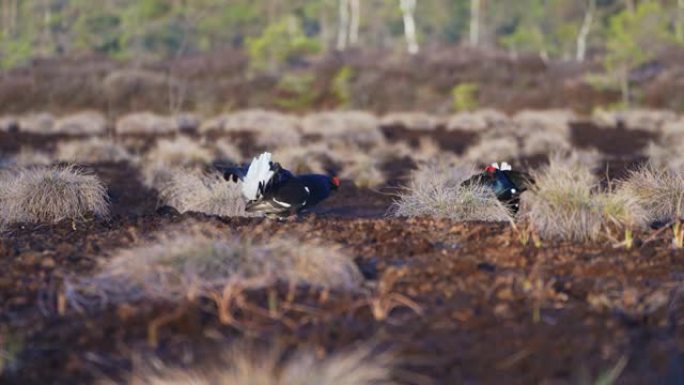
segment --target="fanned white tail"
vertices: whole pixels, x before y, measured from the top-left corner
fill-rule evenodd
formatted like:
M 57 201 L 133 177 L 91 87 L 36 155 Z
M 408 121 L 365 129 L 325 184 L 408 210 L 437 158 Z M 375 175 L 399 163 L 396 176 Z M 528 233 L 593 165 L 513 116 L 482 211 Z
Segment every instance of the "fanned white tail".
M 266 152 L 257 157 L 253 158 L 242 184 L 242 194 L 249 202 L 260 198 L 263 191 L 263 187 L 268 183 L 275 173 L 271 168 L 271 153 Z

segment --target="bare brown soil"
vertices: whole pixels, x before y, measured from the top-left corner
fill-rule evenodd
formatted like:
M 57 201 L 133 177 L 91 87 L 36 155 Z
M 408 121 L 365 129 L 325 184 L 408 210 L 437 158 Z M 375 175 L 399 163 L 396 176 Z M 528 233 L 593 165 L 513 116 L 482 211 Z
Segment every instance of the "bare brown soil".
M 221 218 L 195 214 L 178 214 L 158 206 L 155 193 L 144 189 L 131 165 L 113 163 L 92 166 L 109 186 L 114 214 L 110 220 L 12 228 L 0 238 L 0 335 L 17 347 L 15 356 L 6 364 L 0 382 L 8 384 L 86 384 L 104 376 L 116 379 L 131 368 L 134 352 L 154 353 L 174 363 L 211 356 L 219 347 L 246 335 L 265 343 L 277 341 L 288 346 L 313 345 L 329 351 L 360 341 L 372 341 L 379 346 L 396 351 L 400 360 L 396 378 L 411 384 L 578 384 L 611 371 L 621 359 L 628 362 L 619 379 L 619 384 L 679 384 L 684 378 L 684 251 L 670 248 L 671 236 L 667 231 L 636 234 L 637 246 L 630 250 L 612 246 L 610 241 L 587 245 L 543 241 L 540 247 L 522 244 L 519 235 L 507 224 L 458 223 L 432 219 L 390 219 L 383 217 L 392 199 L 390 186 L 377 191 L 359 190 L 346 183 L 337 195 L 306 215 L 283 222 L 267 219 Z M 362 296 L 342 293 L 325 294 L 305 288 L 297 289 L 293 301 L 301 307 L 286 308 L 289 287 L 274 288 L 283 310 L 277 317 L 268 316 L 268 293 L 260 291 L 245 293 L 245 306 L 233 310 L 234 322 L 221 323 L 214 303 L 135 303 L 81 311 L 59 308 L 63 278 L 91 273 L 115 250 L 139 243 L 171 228 L 181 232 L 199 229 L 209 234 L 240 234 L 255 238 L 279 235 L 339 243 L 355 259 L 378 298 L 396 306 L 383 319 Z M 386 166 L 393 174 L 391 186 L 406 176 L 404 166 Z M 599 134 L 590 142 L 609 153 L 616 150 Z M 411 308 L 396 298 L 409 299 L 418 306 Z M 629 144 L 639 151 L 639 133 Z M 624 167 L 632 161 L 610 160 Z M 590 131 L 575 131 L 580 139 Z

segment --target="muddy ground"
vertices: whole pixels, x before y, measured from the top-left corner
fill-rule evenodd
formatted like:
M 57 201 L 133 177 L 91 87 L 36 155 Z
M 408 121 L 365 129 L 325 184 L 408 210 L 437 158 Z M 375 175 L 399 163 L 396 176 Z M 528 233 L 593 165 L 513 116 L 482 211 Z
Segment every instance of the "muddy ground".
M 406 172 L 396 168 L 387 187 L 376 190 L 359 190 L 347 182 L 337 195 L 308 214 L 284 222 L 257 218 L 222 218 L 193 214 L 180 214 L 158 205 L 155 193 L 142 187 L 131 165 L 111 163 L 92 166 L 109 187 L 114 216 L 108 221 L 11 228 L 0 240 L 0 333 L 6 347 L 1 384 L 86 384 L 103 377 L 118 379 L 129 369 L 137 352 L 153 353 L 173 363 L 208 357 L 220 346 L 248 335 L 263 343 L 278 342 L 287 346 L 316 346 L 328 352 L 361 341 L 372 341 L 380 349 L 393 350 L 399 358 L 397 379 L 410 384 L 598 384 L 613 372 L 620 374 L 618 384 L 684 384 L 684 251 L 671 249 L 671 232 L 654 230 L 637 234 L 636 246 L 628 251 L 607 241 L 589 245 L 545 241 L 523 245 L 518 234 L 507 224 L 460 223 L 431 219 L 389 219 L 384 216 L 393 199 L 392 192 L 406 177 Z M 240 234 L 252 237 L 268 237 L 278 234 L 305 239 L 323 239 L 340 244 L 353 256 L 387 314 L 357 295 L 297 289 L 294 301 L 309 310 L 286 308 L 276 317 L 268 316 L 266 292 L 246 293 L 247 306 L 235 310 L 233 323 L 221 323 L 214 304 L 202 301 L 184 304 L 136 303 L 80 312 L 59 306 L 63 278 L 92 273 L 115 249 L 129 247 L 171 229 L 178 231 L 199 230 L 209 234 Z M 575 145 L 599 147 L 616 175 L 640 160 L 638 152 L 646 144 L 646 132 L 621 133 L 626 143 L 609 140 L 617 129 L 573 128 Z M 276 294 L 284 304 L 289 288 L 279 287 Z M 454 151 L 463 150 L 454 138 Z

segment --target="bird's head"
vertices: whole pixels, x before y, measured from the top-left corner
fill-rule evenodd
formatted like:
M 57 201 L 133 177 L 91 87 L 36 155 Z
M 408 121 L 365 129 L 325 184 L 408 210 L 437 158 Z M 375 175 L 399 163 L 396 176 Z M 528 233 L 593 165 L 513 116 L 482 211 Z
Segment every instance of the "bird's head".
M 330 177 L 330 181 L 331 187 L 333 190 L 337 190 L 339 188 L 340 184 L 340 179 L 336 176 L 332 176 L 334 177 Z
M 506 162 L 503 162 L 500 167 L 498 163 L 499 162 L 495 162 L 490 165 L 489 165 L 485 168 L 485 172 L 489 174 L 492 174 L 499 170 L 505 171 L 509 171 L 512 169 L 510 165 Z

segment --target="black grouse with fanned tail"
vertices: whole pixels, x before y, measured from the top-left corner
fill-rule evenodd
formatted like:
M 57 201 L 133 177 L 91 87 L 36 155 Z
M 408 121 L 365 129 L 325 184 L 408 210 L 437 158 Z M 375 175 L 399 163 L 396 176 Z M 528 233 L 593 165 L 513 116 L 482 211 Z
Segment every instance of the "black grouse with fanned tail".
M 507 205 L 513 213 L 517 213 L 519 209 L 520 195 L 534 185 L 534 180 L 529 173 L 518 171 L 513 171 L 508 163 L 504 162 L 500 168 L 497 162 L 485 168 L 482 173 L 475 175 L 462 183 L 466 185 L 478 184 L 489 187 L 495 194 L 498 200 Z
M 340 183 L 338 178 L 319 174 L 307 174 L 295 176 L 289 171 L 281 167 L 279 163 L 271 162 L 271 154 L 267 152 L 253 159 L 250 165 L 238 166 L 227 166 L 220 164 L 214 164 L 216 168 L 223 173 L 225 179 L 233 182 L 242 181 L 242 193 L 247 202 L 245 211 L 265 214 L 269 216 L 287 216 L 313 206 L 326 199 L 332 192 L 338 188 Z

